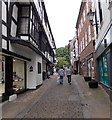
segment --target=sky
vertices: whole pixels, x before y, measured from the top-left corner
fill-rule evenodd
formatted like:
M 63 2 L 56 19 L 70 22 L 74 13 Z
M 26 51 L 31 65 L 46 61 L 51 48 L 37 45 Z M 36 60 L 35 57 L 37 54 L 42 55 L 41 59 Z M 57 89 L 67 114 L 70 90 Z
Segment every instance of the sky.
M 56 45 L 57 48 L 61 47 L 65 47 L 63 46 L 68 45 L 69 41 L 69 40 L 73 39 L 75 35 L 75 31 L 76 23 L 78 16 L 80 5 L 82 0 L 44 0 L 45 5 L 49 21 L 50 25 L 53 35 Z

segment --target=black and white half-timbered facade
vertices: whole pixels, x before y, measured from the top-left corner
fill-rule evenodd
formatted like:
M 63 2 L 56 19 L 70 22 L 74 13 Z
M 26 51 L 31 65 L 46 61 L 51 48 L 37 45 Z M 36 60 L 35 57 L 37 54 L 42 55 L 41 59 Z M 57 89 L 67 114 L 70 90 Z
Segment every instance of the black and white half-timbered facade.
M 1 49 L 0 56 L 0 95 L 3 99 L 7 99 L 13 94 L 17 94 L 22 92 L 28 89 L 36 89 L 39 85 L 43 84 L 43 80 L 47 78 L 48 77 L 48 73 L 52 74 L 53 72 L 53 64 L 55 61 L 55 51 L 56 47 L 55 43 L 50 26 L 48 18 L 45 7 L 44 2 L 39 0 L 32 0 L 32 2 L 30 2 L 26 0 L 26 2 L 17 0 L 15 0 L 16 2 L 8 0 L 8 1 L 4 0 L 6 1 L 1 1 L 0 6 L 0 51 Z

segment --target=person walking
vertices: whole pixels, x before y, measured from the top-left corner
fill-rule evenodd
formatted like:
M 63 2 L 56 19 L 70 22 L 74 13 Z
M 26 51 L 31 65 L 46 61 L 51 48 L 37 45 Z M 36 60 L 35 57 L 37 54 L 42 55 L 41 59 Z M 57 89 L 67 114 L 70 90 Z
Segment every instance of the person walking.
M 63 84 L 63 79 L 65 75 L 65 72 L 63 68 L 64 67 L 60 67 L 59 72 L 58 70 L 58 74 L 60 78 L 60 84 Z
M 66 70 L 66 75 L 68 79 L 68 83 L 71 84 L 71 82 L 72 70 L 68 67 Z

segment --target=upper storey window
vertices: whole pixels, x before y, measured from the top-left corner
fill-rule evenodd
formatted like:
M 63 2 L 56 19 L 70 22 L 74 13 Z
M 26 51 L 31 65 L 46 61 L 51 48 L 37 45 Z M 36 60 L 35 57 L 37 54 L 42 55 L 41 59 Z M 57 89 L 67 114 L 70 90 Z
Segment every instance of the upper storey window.
M 19 28 L 20 26 L 19 33 L 22 34 L 28 34 L 28 27 L 29 23 L 28 25 L 29 21 L 29 15 L 30 17 L 29 10 L 30 9 L 29 6 L 22 6 L 21 8 L 20 17 Z
M 29 6 L 25 6 L 23 7 L 22 8 L 22 14 L 21 12 L 22 17 L 29 17 Z
M 99 10 L 100 23 L 102 23 L 103 19 L 103 13 L 101 3 L 101 1 L 99 0 L 98 4 Z

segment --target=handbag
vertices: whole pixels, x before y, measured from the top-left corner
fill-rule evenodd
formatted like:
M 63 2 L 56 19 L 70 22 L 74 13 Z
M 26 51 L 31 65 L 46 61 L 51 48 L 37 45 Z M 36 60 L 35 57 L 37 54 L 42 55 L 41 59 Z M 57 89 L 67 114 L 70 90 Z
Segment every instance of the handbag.
M 61 82 L 60 81 L 60 77 L 57 77 L 57 83 Z

